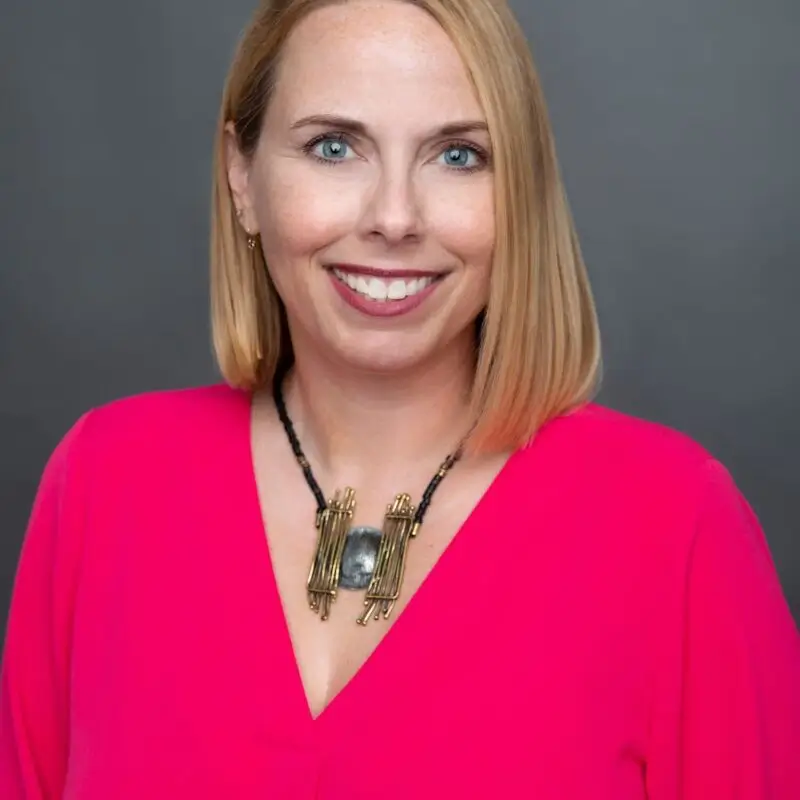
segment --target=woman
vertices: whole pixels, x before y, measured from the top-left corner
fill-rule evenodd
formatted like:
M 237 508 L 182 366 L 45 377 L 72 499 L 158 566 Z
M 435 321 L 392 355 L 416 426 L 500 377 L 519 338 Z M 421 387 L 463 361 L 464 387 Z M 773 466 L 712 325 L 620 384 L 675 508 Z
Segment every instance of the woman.
M 133 397 L 90 411 L 69 432 L 48 463 L 36 501 L 17 577 L 4 657 L 0 714 L 0 795 L 4 798 L 457 798 L 800 798 L 800 645 L 758 522 L 723 467 L 690 439 L 591 403 L 600 361 L 595 311 L 558 172 L 543 101 L 522 33 L 500 0 L 354 0 L 344 3 L 286 0 L 263 4 L 243 38 L 226 86 L 217 141 L 212 250 L 213 333 L 225 385 Z

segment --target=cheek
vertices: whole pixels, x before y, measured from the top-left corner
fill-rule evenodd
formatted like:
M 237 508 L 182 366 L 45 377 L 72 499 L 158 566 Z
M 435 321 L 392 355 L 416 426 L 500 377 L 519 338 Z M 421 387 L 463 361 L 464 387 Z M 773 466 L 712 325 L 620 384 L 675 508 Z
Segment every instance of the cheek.
M 275 168 L 266 170 L 258 177 L 255 188 L 255 204 L 267 260 L 272 259 L 271 267 L 278 269 L 289 266 L 288 260 L 309 259 L 316 253 L 344 236 L 353 227 L 353 214 L 348 205 L 342 202 L 342 192 L 336 187 L 337 181 L 320 180 L 301 165 L 291 164 L 292 168 Z
M 495 233 L 493 187 L 489 175 L 456 178 L 469 185 L 441 186 L 430 191 L 427 207 L 429 227 L 444 248 L 457 256 L 470 269 L 488 272 L 494 247 Z

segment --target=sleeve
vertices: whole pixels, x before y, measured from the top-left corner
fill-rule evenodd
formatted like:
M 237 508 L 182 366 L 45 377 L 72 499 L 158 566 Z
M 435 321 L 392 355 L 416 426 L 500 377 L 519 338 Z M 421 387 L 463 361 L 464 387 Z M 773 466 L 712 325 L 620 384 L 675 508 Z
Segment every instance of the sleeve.
M 43 472 L 30 517 L 17 569 L 7 626 L 0 677 L 0 797 L 4 800 L 54 800 L 62 796 L 65 777 L 68 747 L 69 663 L 70 631 L 79 552 L 82 505 L 80 501 L 80 439 L 88 413 L 76 423 L 54 450 Z
M 653 759 L 669 759 L 669 765 L 655 763 L 653 774 L 660 777 L 649 787 L 652 800 L 800 800 L 800 637 L 782 590 L 763 531 L 756 517 L 722 465 L 711 461 L 707 466 L 707 479 L 685 577 L 674 695 L 670 695 L 669 734 L 661 732 L 663 749 Z

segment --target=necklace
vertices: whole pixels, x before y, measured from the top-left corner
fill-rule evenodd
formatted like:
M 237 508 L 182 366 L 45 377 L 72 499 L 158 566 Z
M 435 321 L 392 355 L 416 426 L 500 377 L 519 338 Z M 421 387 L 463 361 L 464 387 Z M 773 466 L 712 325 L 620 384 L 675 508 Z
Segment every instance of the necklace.
M 461 446 L 447 457 L 429 482 L 417 507 L 412 504 L 410 495 L 401 492 L 387 508 L 382 529 L 364 526 L 350 527 L 355 509 L 355 491 L 350 487 L 336 491 L 330 500 L 326 500 L 303 451 L 286 408 L 282 390 L 282 375 L 277 375 L 273 384 L 273 396 L 277 412 L 294 454 L 317 504 L 315 523 L 317 531 L 317 543 L 307 583 L 307 591 L 310 608 L 326 620 L 339 589 L 366 589 L 365 608 L 356 621 L 365 626 L 370 618 L 389 617 L 399 595 L 404 573 L 408 544 L 418 533 L 434 493 L 443 479 L 462 454 Z

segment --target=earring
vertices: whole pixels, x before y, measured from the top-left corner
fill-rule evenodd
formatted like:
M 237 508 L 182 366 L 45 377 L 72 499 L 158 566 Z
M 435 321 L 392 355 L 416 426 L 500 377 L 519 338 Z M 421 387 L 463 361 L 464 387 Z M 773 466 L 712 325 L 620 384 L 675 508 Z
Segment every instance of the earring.
M 251 252 L 255 250 L 257 245 L 257 236 L 250 233 L 248 229 L 245 226 L 244 228 L 247 238 L 247 247 Z M 236 211 L 236 215 L 237 219 L 241 222 L 243 215 L 243 209 L 237 207 Z

